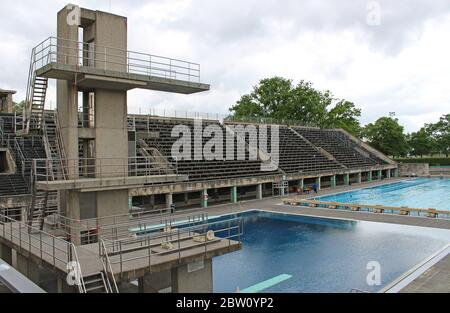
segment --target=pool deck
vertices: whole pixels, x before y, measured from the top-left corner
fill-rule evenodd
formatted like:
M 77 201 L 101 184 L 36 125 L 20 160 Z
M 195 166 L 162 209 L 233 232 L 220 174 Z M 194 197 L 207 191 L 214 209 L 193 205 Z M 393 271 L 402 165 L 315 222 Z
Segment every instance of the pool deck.
M 204 209 L 193 209 L 188 211 L 203 212 L 208 213 L 209 216 L 220 215 L 241 212 L 249 210 L 262 210 L 283 213 L 287 213 L 318 217 L 377 222 L 444 229 L 450 229 L 450 219 L 440 219 L 424 217 L 410 216 L 403 216 L 385 213 L 381 214 L 352 211 L 284 205 L 281 198 L 277 198 L 266 198 L 262 200 L 253 200 L 242 202 L 235 204 L 226 204 L 214 206 Z M 450 254 L 449 254 L 404 288 L 400 292 L 450 292 Z M 394 178 L 389 180 L 366 182 L 359 184 L 353 184 L 349 186 L 339 186 L 333 189 L 329 188 L 320 191 L 318 195 L 325 195 L 342 192 L 404 180 L 405 178 Z M 300 195 L 299 198 L 310 198 L 312 195 Z M 182 213 L 187 213 L 183 209 Z

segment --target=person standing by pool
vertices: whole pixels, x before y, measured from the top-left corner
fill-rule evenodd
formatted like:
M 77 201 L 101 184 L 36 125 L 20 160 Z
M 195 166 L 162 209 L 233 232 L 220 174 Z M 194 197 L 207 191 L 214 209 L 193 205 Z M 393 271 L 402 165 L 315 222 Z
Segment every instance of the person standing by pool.
M 312 186 L 312 188 L 315 194 L 318 194 L 318 186 L 315 182 Z

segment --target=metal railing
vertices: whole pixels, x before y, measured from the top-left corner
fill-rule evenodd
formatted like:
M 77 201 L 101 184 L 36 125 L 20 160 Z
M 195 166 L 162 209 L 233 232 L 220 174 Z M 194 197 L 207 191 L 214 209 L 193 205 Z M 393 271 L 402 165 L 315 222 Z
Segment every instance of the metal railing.
M 67 271 L 67 265 L 71 262 L 77 262 L 74 264 L 80 265 L 76 248 L 73 243 L 67 241 L 34 227 L 13 219 L 0 213 L 0 225 L 1 229 L 0 233 L 3 239 L 9 241 L 20 249 L 24 250 L 35 256 L 56 268 L 63 271 Z M 78 286 L 80 292 L 85 292 L 84 282 L 81 267 L 79 267 L 80 283 Z
M 0 144 L 1 146 L 5 145 L 4 138 L 4 123 L 3 118 L 0 118 Z
M 146 157 L 132 157 L 128 158 L 86 158 L 58 160 L 52 159 L 33 159 L 33 166 L 35 170 L 35 174 L 38 182 L 58 180 L 78 180 L 90 178 L 98 178 L 102 179 L 109 178 L 122 178 L 142 176 L 163 175 L 177 174 L 177 168 L 175 164 L 164 162 L 150 162 Z M 53 168 L 61 167 L 65 175 L 62 177 L 57 177 L 53 175 Z
M 145 261 L 150 271 L 154 265 L 158 264 L 162 256 L 172 255 L 176 260 L 181 261 L 183 252 L 192 249 L 201 248 L 205 255 L 213 249 L 210 244 L 225 240 L 227 241 L 227 246 L 230 247 L 233 242 L 241 244 L 241 237 L 243 234 L 243 220 L 240 216 L 222 221 L 210 222 L 189 226 L 181 226 L 178 228 L 170 228 L 161 233 L 159 230 L 133 238 L 129 238 L 117 240 L 105 240 L 106 244 L 105 246 L 109 255 L 111 266 L 116 268 L 121 276 L 124 272 L 124 267 L 127 263 L 139 261 Z M 211 231 L 214 236 L 209 238 Z
M 100 254 L 100 259 L 102 262 L 108 285 L 109 290 L 113 293 L 119 293 L 118 287 L 108 254 L 105 244 L 102 238 L 99 240 Z M 112 281 L 112 286 L 111 283 L 111 279 Z
M 80 239 L 79 242 L 86 242 L 89 235 L 89 231 L 94 232 L 98 236 L 106 240 L 117 240 L 130 237 L 130 235 L 145 233 L 145 232 L 181 224 L 190 226 L 197 223 L 204 223 L 208 221 L 208 216 L 206 213 L 190 214 L 181 214 L 173 215 L 171 209 L 145 210 L 138 212 L 133 212 L 126 214 L 122 214 L 97 218 L 79 220 L 70 218 L 58 214 L 52 215 L 54 227 L 60 232 L 73 239 L 78 235 Z
M 96 68 L 101 70 L 160 77 L 191 82 L 200 82 L 200 64 L 154 55 L 94 44 L 94 43 L 81 42 L 55 37 L 49 37 L 39 44 L 33 50 L 32 61 L 37 69 L 41 68 L 49 64 L 54 63 L 64 65 L 71 65 L 79 67 L 89 67 Z

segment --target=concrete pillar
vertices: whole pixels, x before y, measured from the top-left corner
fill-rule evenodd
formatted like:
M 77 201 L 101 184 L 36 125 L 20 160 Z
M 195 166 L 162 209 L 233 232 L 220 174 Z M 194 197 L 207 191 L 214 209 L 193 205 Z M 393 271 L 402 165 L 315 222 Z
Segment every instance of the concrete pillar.
M 263 197 L 262 188 L 262 184 L 258 184 L 256 187 L 256 199 L 261 200 Z
M 170 207 L 173 203 L 173 194 L 171 193 L 169 193 L 165 195 L 166 208 L 170 208 Z
M 303 190 L 304 188 L 304 179 L 302 179 L 304 178 L 300 179 L 298 185 L 300 190 Z
M 378 170 L 378 178 L 377 176 L 378 180 L 380 180 L 382 179 L 382 170 Z
M 37 285 L 41 284 L 40 283 L 40 271 L 39 266 L 26 257 L 19 253 L 17 253 L 17 270 L 24 275 L 29 279 L 35 283 Z
M 178 267 L 172 269 L 171 282 L 172 280 L 172 293 L 213 293 L 212 266 L 212 259 L 206 259 L 206 260 L 185 265 L 181 265 Z
M 283 185 L 282 186 L 279 190 L 280 190 L 280 196 L 284 197 L 285 195 L 285 189 Z
M 336 175 L 332 175 L 334 176 L 331 176 L 330 180 L 330 184 L 331 188 L 335 188 L 336 186 Z
M 237 188 L 238 187 L 234 186 L 232 187 L 231 188 L 231 202 L 233 203 L 237 203 Z
M 390 179 L 391 177 L 391 171 L 392 170 L 388 169 L 386 171 L 386 179 Z
M 12 254 L 12 248 L 0 242 L 0 259 L 1 259 L 7 263 L 12 266 L 13 265 Z
M 343 177 L 344 181 L 344 185 L 348 186 L 350 182 L 349 174 L 347 173 L 346 175 L 345 173 Z
M 362 173 L 360 172 L 356 174 L 356 183 L 361 184 L 362 180 Z
M 320 176 L 316 178 L 316 183 L 318 187 L 318 190 L 322 189 L 321 188 L 321 177 Z
M 370 171 L 367 173 L 368 177 L 367 181 L 370 182 L 373 180 L 372 175 L 372 171 Z
M 399 172 L 398 168 L 395 168 L 394 171 L 394 177 L 399 177 Z
M 202 208 L 207 208 L 208 206 L 208 190 L 206 189 L 204 189 L 201 194 L 201 198 Z
M 160 290 L 165 289 L 171 287 L 171 270 L 153 273 L 149 273 L 138 279 L 138 287 L 139 293 L 156 293 Z
M 154 208 L 155 204 L 155 197 L 156 196 L 152 195 L 150 197 L 150 205 L 152 209 Z
M 120 89 L 115 90 L 98 88 L 94 88 L 88 92 L 94 92 L 95 124 L 92 128 L 93 142 L 92 156 L 96 160 L 92 164 L 95 168 L 95 172 L 112 175 L 122 176 L 128 170 L 128 137 L 127 114 L 127 91 Z M 74 81 L 59 79 L 57 83 L 57 110 L 61 133 L 65 147 L 66 157 L 71 160 L 68 169 L 68 178 L 78 178 L 79 145 L 78 112 L 78 94 L 80 90 Z M 83 41 L 93 41 L 96 45 L 112 47 L 127 51 L 127 27 L 126 18 L 104 12 L 96 11 L 89 18 L 87 22 L 82 20 Z M 106 191 L 96 192 L 96 206 L 92 206 L 88 215 L 95 215 L 99 218 L 114 215 L 126 215 L 128 211 L 128 190 L 110 190 Z M 79 25 L 72 25 L 66 22 L 71 10 L 63 9 L 58 12 L 57 27 L 57 37 L 69 40 L 58 48 L 60 62 L 69 65 L 77 65 L 79 60 L 73 57 L 62 59 L 64 55 L 72 54 L 78 48 L 79 32 Z M 80 196 L 78 191 L 74 190 L 60 192 L 60 207 L 68 218 L 80 220 Z M 126 53 L 116 52 L 114 62 L 107 65 L 109 70 L 126 71 Z M 95 61 L 92 66 L 104 68 L 104 55 L 102 51 L 95 51 Z M 80 243 L 79 234 L 71 233 L 71 241 L 76 244 Z M 89 98 L 87 91 L 83 90 L 83 107 L 87 108 L 86 103 Z M 80 227 L 74 227 L 70 229 L 77 229 Z M 89 170 L 94 172 L 94 167 Z
M 77 291 L 76 287 L 68 285 L 65 279 L 57 278 L 57 292 L 60 293 L 76 293 Z

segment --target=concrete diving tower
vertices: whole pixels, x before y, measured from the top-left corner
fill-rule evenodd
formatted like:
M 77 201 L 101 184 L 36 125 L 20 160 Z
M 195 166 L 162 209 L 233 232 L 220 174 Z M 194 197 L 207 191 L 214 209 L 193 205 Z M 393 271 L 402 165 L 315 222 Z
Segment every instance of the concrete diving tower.
M 36 74 L 39 77 L 58 79 L 75 82 L 78 87 L 82 89 L 102 88 L 118 90 L 127 90 L 138 88 L 186 94 L 190 94 L 209 90 L 211 85 L 200 82 L 200 64 L 170 58 L 127 50 L 127 18 L 104 12 L 91 10 L 69 5 L 58 13 L 58 36 L 48 38 L 33 49 Z M 83 31 L 83 41 L 79 42 L 78 31 L 81 27 Z M 73 20 L 74 13 L 78 16 L 78 20 Z
M 187 175 L 178 175 L 176 165 L 165 158 L 154 159 L 137 157 L 129 145 L 130 130 L 127 119 L 127 91 L 136 88 L 187 94 L 209 90 L 209 85 L 200 82 L 200 66 L 194 63 L 131 51 L 127 50 L 127 17 L 83 8 L 69 4 L 57 13 L 57 36 L 48 38 L 36 46 L 32 52 L 27 98 L 28 108 L 26 132 L 35 129 L 42 129 L 48 158 L 44 160 L 36 160 L 34 164 L 34 189 L 48 192 L 57 191 L 59 196 L 59 211 L 65 216 L 75 220 L 129 213 L 128 189 L 156 184 L 180 182 L 188 179 Z M 48 79 L 57 79 L 57 111 L 54 121 L 48 121 L 43 110 Z M 30 208 L 30 218 L 34 209 Z

